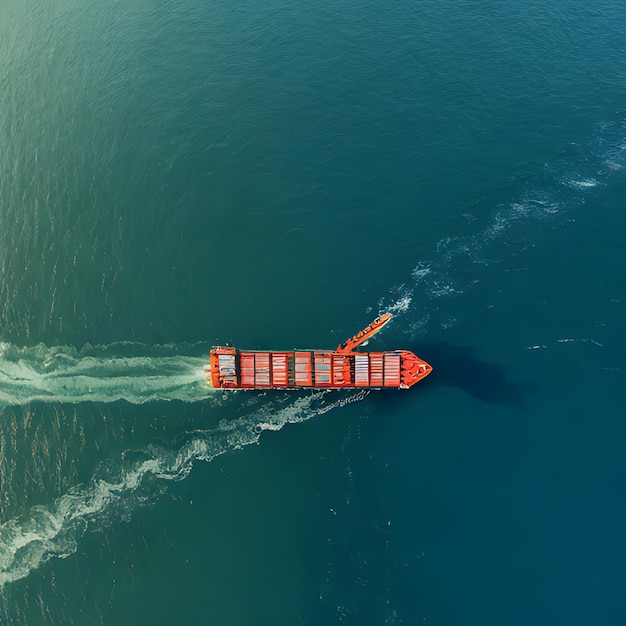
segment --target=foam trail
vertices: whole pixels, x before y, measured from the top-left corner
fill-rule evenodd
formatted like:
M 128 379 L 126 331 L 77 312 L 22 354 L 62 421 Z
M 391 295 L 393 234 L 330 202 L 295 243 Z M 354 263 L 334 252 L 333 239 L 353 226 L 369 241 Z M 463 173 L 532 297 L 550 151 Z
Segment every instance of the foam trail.
M 66 493 L 49 505 L 33 507 L 26 515 L 8 521 L 0 527 L 0 587 L 25 577 L 32 571 L 52 558 L 63 558 L 75 552 L 81 535 L 90 527 L 117 519 L 130 511 L 134 506 L 151 501 L 163 490 L 168 481 L 184 479 L 191 471 L 194 461 L 209 461 L 227 452 L 259 441 L 261 434 L 267 430 L 275 431 L 290 423 L 301 422 L 334 409 L 365 399 L 369 392 L 362 391 L 346 395 L 329 402 L 326 390 L 298 397 L 286 396 L 266 404 L 263 408 L 233 420 L 224 420 L 213 430 L 192 432 L 177 450 L 169 450 L 153 446 L 144 451 L 144 458 L 127 467 L 120 467 L 113 479 L 109 467 L 106 480 L 96 474 L 89 485 Z
M 488 214 L 482 216 L 465 213 L 461 215 L 465 222 L 460 234 L 446 236 L 437 242 L 436 253 L 432 258 L 419 260 L 412 272 L 412 284 L 393 287 L 389 291 L 396 299 L 385 308 L 385 297 L 378 301 L 379 308 L 398 313 L 406 313 L 408 318 L 404 323 L 413 339 L 423 334 L 426 325 L 435 325 L 445 329 L 459 321 L 450 315 L 451 299 L 461 297 L 482 281 L 487 267 L 497 265 L 529 250 L 558 224 L 562 224 L 575 218 L 576 213 L 585 210 L 586 202 L 596 189 L 606 186 L 626 172 L 626 113 L 620 113 L 616 119 L 599 124 L 594 135 L 582 144 L 573 144 L 564 148 L 564 156 L 544 165 L 542 171 L 524 181 L 523 187 L 506 201 L 493 206 Z M 477 224 L 476 231 L 468 233 L 465 227 L 470 221 Z
M 207 398 L 212 391 L 203 378 L 204 357 L 194 357 L 168 353 L 150 353 L 139 356 L 122 356 L 122 346 L 115 355 L 114 347 L 88 348 L 80 352 L 70 347 L 57 347 L 51 348 L 41 345 L 24 349 L 7 343 L 0 343 L 0 406 L 14 406 L 36 401 L 75 403 L 87 401 L 100 402 L 110 402 L 122 400 L 137 404 L 155 400 L 168 400 L 197 401 Z M 135 346 L 138 353 L 142 346 Z

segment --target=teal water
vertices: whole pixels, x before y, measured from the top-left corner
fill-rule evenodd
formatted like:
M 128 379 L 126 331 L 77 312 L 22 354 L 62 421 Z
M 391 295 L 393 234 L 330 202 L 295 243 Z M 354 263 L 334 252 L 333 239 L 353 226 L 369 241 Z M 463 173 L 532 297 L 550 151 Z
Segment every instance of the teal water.
M 6 0 L 0 10 L 0 587 L 0 624 L 480 624 L 622 624 L 625 616 L 626 496 L 624 369 L 626 273 L 623 239 L 626 229 L 626 4 L 612 0 L 356 2 L 102 2 Z M 245 348 L 333 347 L 383 310 L 397 315 L 371 347 L 412 349 L 436 368 L 431 378 L 407 393 L 220 394 L 205 388 L 200 376 L 210 345 L 227 341 Z

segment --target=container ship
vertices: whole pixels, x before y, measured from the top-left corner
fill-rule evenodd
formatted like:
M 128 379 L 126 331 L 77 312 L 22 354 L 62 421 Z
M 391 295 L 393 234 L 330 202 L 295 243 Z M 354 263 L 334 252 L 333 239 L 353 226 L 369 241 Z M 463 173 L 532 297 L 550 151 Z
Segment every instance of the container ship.
M 356 352 L 357 347 L 367 345 L 368 340 L 383 328 L 393 318 L 389 312 L 378 317 L 369 325 L 351 338 L 341 344 L 334 350 L 314 350 L 298 349 L 290 351 L 259 351 L 239 350 L 230 346 L 216 346 L 211 349 L 209 363 L 204 368 L 205 377 L 213 388 L 224 389 L 264 390 L 269 389 L 287 390 L 300 389 L 407 389 L 430 374 L 432 367 L 410 351 L 400 350 L 377 352 Z

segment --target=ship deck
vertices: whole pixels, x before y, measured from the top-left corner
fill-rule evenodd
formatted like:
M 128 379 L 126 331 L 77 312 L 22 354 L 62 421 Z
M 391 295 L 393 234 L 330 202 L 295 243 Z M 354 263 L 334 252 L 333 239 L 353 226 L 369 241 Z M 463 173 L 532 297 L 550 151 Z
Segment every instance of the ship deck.
M 230 347 L 216 347 L 211 352 L 211 361 L 205 369 L 205 375 L 213 387 L 231 389 L 287 389 L 326 388 L 330 389 L 357 388 L 381 389 L 386 388 L 407 388 L 430 373 L 432 367 L 408 351 L 397 351 L 358 353 L 342 353 L 335 351 L 312 350 L 274 351 L 240 351 Z

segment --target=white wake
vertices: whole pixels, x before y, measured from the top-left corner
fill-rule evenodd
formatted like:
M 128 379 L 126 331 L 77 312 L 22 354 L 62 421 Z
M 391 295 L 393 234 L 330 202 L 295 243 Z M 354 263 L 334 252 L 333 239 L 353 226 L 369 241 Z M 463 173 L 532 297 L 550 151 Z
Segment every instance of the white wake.
M 80 351 L 68 346 L 50 347 L 41 344 L 33 347 L 22 347 L 0 342 L 0 406 L 14 406 L 36 401 L 58 402 L 63 403 L 127 401 L 136 404 L 157 400 L 179 400 L 188 402 L 199 401 L 209 397 L 212 391 L 203 376 L 204 357 L 169 354 L 161 349 L 161 354 L 145 354 L 122 356 L 121 352 L 128 352 L 128 347 L 114 354 L 110 347 L 93 348 L 89 347 Z M 137 345 L 137 352 L 142 352 L 142 347 Z

